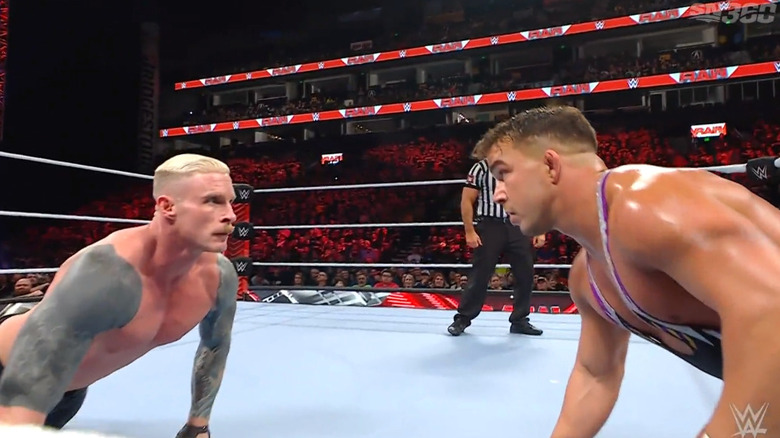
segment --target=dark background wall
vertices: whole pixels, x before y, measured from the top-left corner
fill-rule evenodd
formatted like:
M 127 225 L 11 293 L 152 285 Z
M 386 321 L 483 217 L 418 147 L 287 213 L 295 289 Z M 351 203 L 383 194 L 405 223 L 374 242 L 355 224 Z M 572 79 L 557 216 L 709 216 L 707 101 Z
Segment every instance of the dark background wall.
M 148 13 L 131 2 L 97 1 L 11 0 L 10 5 L 4 138 L 0 148 L 4 151 L 132 171 L 136 164 L 139 68 L 140 62 L 139 23 Z M 127 182 L 126 178 L 0 158 L 1 209 L 52 212 L 64 212 L 108 191 L 119 188 Z M 0 232 L 12 232 L 18 222 L 0 218 Z

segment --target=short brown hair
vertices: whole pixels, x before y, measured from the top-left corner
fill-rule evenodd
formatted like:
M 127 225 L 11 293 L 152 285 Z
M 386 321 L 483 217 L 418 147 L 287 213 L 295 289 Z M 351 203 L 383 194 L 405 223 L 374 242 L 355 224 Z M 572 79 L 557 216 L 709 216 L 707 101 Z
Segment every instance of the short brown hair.
M 584 116 L 577 108 L 569 106 L 549 106 L 530 109 L 517 114 L 511 118 L 500 123 L 485 133 L 476 145 L 472 153 L 473 157 L 480 160 L 485 158 L 492 147 L 501 140 L 509 140 L 516 146 L 525 141 L 541 138 L 547 138 L 557 140 L 566 150 L 574 153 L 589 152 L 597 153 L 598 143 L 595 130 Z

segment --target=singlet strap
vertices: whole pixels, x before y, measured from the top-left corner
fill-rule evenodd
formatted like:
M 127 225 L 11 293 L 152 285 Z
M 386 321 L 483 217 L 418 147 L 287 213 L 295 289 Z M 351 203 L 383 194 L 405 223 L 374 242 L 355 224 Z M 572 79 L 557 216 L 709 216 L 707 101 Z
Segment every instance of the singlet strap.
M 595 280 L 591 266 L 589 262 L 589 255 L 585 251 L 586 263 L 585 261 L 588 274 L 589 284 L 591 291 L 599 307 L 606 316 L 614 323 L 627 329 L 631 329 L 625 325 L 613 307 L 606 301 Z

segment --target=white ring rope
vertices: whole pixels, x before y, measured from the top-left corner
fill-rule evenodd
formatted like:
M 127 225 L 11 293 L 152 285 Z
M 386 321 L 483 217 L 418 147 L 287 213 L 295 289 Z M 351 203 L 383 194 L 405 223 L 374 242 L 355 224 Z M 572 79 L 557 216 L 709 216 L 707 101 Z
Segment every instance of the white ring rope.
M 24 274 L 45 273 L 53 273 L 57 272 L 60 268 L 27 268 L 25 269 L 0 269 L 0 275 L 5 274 Z
M 25 212 L 0 210 L 0 216 L 36 218 L 47 219 L 74 220 L 103 222 L 124 223 L 146 224 L 151 221 L 136 219 L 114 218 L 91 216 L 69 215 Z
M 457 221 L 455 222 L 420 222 L 398 223 L 365 223 L 343 224 L 330 224 L 308 225 L 284 225 L 262 226 L 254 226 L 254 230 L 259 230 L 314 229 L 332 229 L 355 228 L 387 228 L 396 227 L 400 228 L 407 227 L 428 227 L 451 226 L 463 226 L 463 221 Z
M 433 264 L 387 263 L 334 263 L 312 262 L 253 262 L 253 266 L 278 267 L 332 267 L 336 268 L 343 267 L 372 268 L 372 267 L 395 268 L 407 268 L 434 269 L 443 268 L 466 269 L 471 268 L 473 264 Z M 571 264 L 535 264 L 533 268 L 542 269 L 567 269 L 571 268 Z M 510 264 L 497 264 L 495 268 L 511 268 Z
M 451 180 L 442 180 L 420 181 L 401 182 L 381 183 L 371 183 L 340 185 L 320 186 L 296 187 L 270 188 L 265 188 L 255 189 L 253 193 L 273 193 L 288 192 L 305 191 L 353 189 L 372 188 L 404 187 L 415 186 L 439 185 L 460 184 L 464 183 L 464 179 L 455 179 Z
M 362 268 L 405 268 L 438 269 L 450 268 L 457 269 L 467 269 L 473 266 L 470 264 L 414 264 L 380 263 L 334 263 L 312 262 L 305 263 L 289 262 L 255 262 L 252 264 L 256 266 L 275 267 L 333 267 L 337 268 L 341 267 L 345 268 L 349 267 Z M 60 268 L 29 268 L 27 269 L 0 269 L 0 275 L 5 274 L 53 273 L 58 271 Z M 567 269 L 571 268 L 571 264 L 535 264 L 533 268 L 540 269 Z M 495 268 L 510 268 L 510 264 L 497 264 Z
M 440 185 L 459 184 L 464 184 L 464 179 L 456 179 L 452 180 L 438 180 L 422 181 L 379 183 L 351 184 L 320 186 L 296 187 L 270 188 L 254 189 L 254 193 L 276 193 L 287 192 L 312 191 L 358 189 L 373 188 L 403 187 L 414 186 Z M 732 165 L 726 165 L 703 167 L 697 167 L 687 168 L 683 167 L 675 169 L 688 170 L 705 170 L 729 174 L 734 173 L 742 173 L 746 172 L 746 164 L 736 164 Z M 775 166 L 780 168 L 780 157 L 775 162 Z
M 151 180 L 153 176 L 104 168 L 73 163 L 24 155 L 0 151 L 0 157 L 15 159 L 59 166 L 79 169 L 124 176 L 146 179 Z
M 458 221 L 453 222 L 422 222 L 400 223 L 366 223 L 344 224 L 297 225 L 252 226 L 256 230 L 272 230 L 328 228 L 330 229 L 349 228 L 386 228 L 397 227 L 401 228 L 406 227 L 435 227 L 462 226 L 464 222 Z M 25 212 L 0 210 L 0 216 L 66 220 L 94 221 L 98 222 L 119 223 L 149 224 L 150 220 L 103 217 L 95 216 L 71 215 Z
M 273 193 L 320 190 L 334 190 L 368 188 L 402 187 L 453 184 L 463 184 L 462 178 L 453 180 L 444 180 L 422 181 L 321 186 L 255 189 L 254 193 Z M 254 266 L 281 267 L 374 267 L 397 268 L 471 268 L 472 264 L 378 264 L 356 263 L 285 263 L 253 262 Z M 419 222 L 413 223 L 338 224 L 301 225 L 259 226 L 252 227 L 258 230 L 322 228 L 418 227 L 433 226 L 460 226 L 463 222 Z M 153 179 L 153 176 L 104 168 L 0 151 L 0 157 L 61 166 L 144 179 Z M 93 221 L 123 223 L 150 223 L 145 220 L 88 216 L 20 212 L 0 210 L 0 216 L 9 216 L 35 218 Z M 724 173 L 744 173 L 748 169 L 745 164 L 692 168 L 679 168 L 689 170 L 706 170 Z M 59 268 L 32 268 L 28 269 L 0 269 L 0 274 L 49 273 L 57 272 Z M 571 264 L 538 264 L 533 267 L 542 269 L 571 268 Z M 775 167 L 780 168 L 780 157 L 775 162 Z M 497 265 L 496 268 L 507 268 L 511 265 Z

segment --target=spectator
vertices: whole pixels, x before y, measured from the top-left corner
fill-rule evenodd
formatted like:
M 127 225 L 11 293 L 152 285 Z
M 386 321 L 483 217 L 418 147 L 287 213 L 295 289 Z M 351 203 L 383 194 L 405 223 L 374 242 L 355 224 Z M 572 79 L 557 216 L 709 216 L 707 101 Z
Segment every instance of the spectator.
M 391 289 L 400 287 L 393 281 L 393 276 L 390 270 L 386 270 L 381 271 L 380 281 L 376 282 L 374 285 L 375 288 L 384 289 Z

